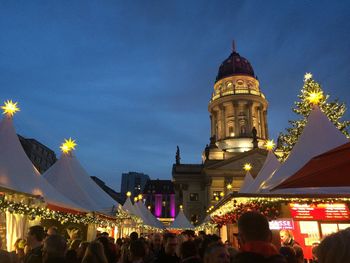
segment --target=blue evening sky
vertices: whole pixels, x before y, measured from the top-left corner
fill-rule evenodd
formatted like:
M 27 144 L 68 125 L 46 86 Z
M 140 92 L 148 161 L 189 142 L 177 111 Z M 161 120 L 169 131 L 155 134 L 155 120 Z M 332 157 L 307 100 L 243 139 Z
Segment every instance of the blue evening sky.
M 350 1 L 252 1 L 86 1 L 58 1 L 0 1 L 0 100 L 12 99 L 19 102 L 22 111 L 15 116 L 16 131 L 26 137 L 35 138 L 57 152 L 59 158 L 59 146 L 63 139 L 71 136 L 78 142 L 76 156 L 91 175 L 97 176 L 118 190 L 122 172 L 135 171 L 147 173 L 153 178 L 170 179 L 172 165 L 175 160 L 176 145 L 180 146 L 182 163 L 200 163 L 202 151 L 209 139 L 210 124 L 207 108 L 219 65 L 231 53 L 231 41 L 235 39 L 238 52 L 251 62 L 269 102 L 268 120 L 270 137 L 276 139 L 278 133 L 288 127 L 288 119 L 295 119 L 291 109 L 302 85 L 304 72 L 312 72 L 315 79 L 321 83 L 326 92 L 350 105 L 349 87 L 350 79 Z

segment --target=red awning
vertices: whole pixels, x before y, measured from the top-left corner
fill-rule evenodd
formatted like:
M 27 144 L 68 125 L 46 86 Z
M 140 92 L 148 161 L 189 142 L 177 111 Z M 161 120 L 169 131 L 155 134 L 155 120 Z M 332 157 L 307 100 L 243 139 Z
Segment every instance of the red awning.
M 313 158 L 307 163 L 297 172 L 286 180 L 273 189 L 295 188 L 318 187 L 345 187 L 350 186 L 350 142 L 345 144 L 327 152 Z

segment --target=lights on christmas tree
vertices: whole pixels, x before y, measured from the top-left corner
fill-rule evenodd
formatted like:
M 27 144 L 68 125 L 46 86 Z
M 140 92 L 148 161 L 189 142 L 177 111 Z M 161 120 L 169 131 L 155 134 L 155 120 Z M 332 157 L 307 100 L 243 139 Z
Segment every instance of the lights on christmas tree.
M 250 163 L 246 163 L 245 165 L 244 163 L 243 169 L 247 172 L 251 170 L 252 169 L 252 165 Z
M 64 153 L 68 153 L 72 151 L 73 150 L 75 150 L 76 145 L 75 140 L 72 140 L 72 138 L 67 139 L 69 140 L 65 139 L 65 141 L 60 147 L 61 151 Z
M 275 144 L 273 140 L 267 140 L 265 144 L 265 148 L 270 151 L 274 149 L 275 145 Z
M 308 102 L 314 105 L 315 105 L 319 104 L 321 100 L 322 100 L 324 96 L 323 97 L 323 92 L 321 91 L 317 92 L 313 91 L 313 92 L 308 93 L 306 98 Z
M 312 79 L 313 75 L 309 72 L 310 73 L 306 73 L 304 76 L 304 80 L 305 82 L 311 79 Z
M 5 101 L 3 106 L 1 106 L 1 109 L 3 109 L 3 114 L 7 115 L 8 117 L 12 117 L 16 112 L 20 111 L 19 107 L 17 106 L 18 102 L 13 102 L 12 100 L 8 100 L 6 101 Z

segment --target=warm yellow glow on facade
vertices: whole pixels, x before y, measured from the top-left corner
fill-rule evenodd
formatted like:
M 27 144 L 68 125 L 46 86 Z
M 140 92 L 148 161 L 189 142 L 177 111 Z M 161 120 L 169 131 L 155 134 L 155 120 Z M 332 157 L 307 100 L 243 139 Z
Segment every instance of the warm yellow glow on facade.
M 132 193 L 129 191 L 126 193 L 127 197 L 131 197 Z
M 323 95 L 322 91 L 318 92 L 312 92 L 308 94 L 307 99 L 309 102 L 310 103 L 316 105 L 320 102 L 323 97 Z
M 249 171 L 252 169 L 252 165 L 250 163 L 246 163 L 246 165 L 245 163 L 243 169 L 248 172 Z
M 273 140 L 267 140 L 265 144 L 265 148 L 270 151 L 271 150 L 273 150 L 275 146 L 275 144 Z
M 73 150 L 75 150 L 76 145 L 77 145 L 74 139 L 73 141 L 72 138 L 67 139 L 69 140 L 65 139 L 65 140 L 60 147 L 61 151 L 64 153 L 68 153 L 72 151 Z
M 10 117 L 12 117 L 16 112 L 20 111 L 19 107 L 17 106 L 18 102 L 15 102 L 15 104 L 12 100 L 9 100 L 5 101 L 3 106 L 0 107 L 3 109 L 3 114 L 5 114 Z

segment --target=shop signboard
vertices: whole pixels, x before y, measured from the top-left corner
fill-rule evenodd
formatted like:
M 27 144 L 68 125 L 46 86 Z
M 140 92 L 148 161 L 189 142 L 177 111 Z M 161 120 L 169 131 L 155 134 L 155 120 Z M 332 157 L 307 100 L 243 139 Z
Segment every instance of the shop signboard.
M 282 219 L 274 220 L 269 221 L 269 228 L 272 230 L 283 230 L 281 229 L 288 230 L 294 230 L 294 223 L 292 219 L 288 218 L 280 218 Z
M 350 220 L 350 214 L 349 209 L 347 205 L 342 203 L 333 203 L 311 204 L 304 204 L 292 203 L 289 205 L 292 218 L 298 220 L 316 220 L 335 221 Z

